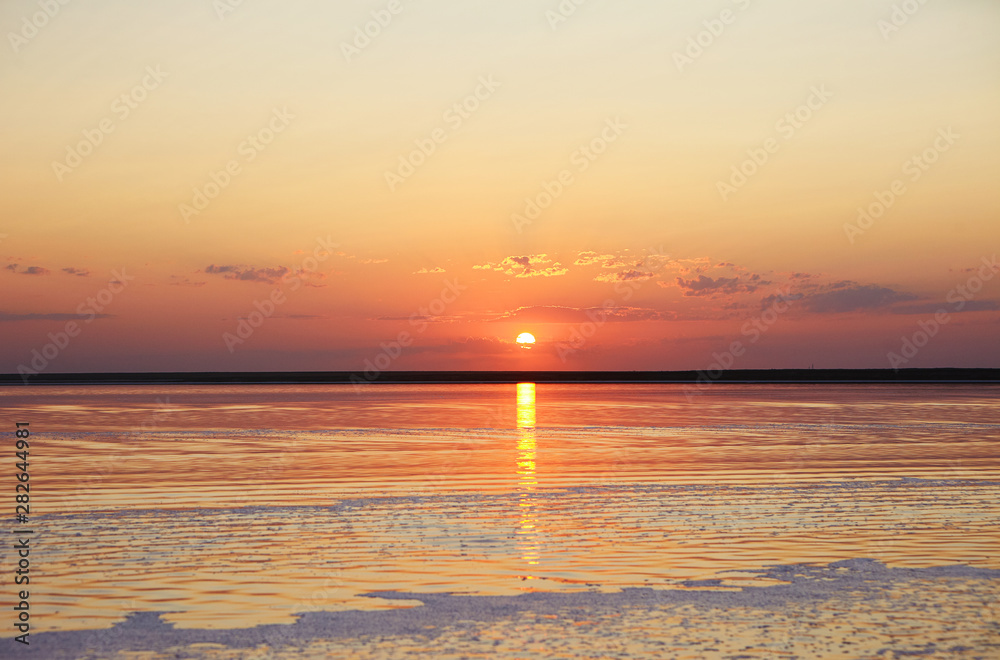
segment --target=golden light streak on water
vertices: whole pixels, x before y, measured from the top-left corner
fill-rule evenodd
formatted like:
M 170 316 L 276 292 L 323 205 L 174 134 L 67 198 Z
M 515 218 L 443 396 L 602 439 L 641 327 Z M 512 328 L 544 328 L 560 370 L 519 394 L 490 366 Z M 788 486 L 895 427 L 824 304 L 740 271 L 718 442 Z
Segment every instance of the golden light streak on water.
M 520 526 L 517 532 L 519 549 L 522 559 L 529 567 L 528 574 L 522 577 L 527 581 L 538 579 L 529 568 L 538 565 L 540 560 L 540 545 L 538 535 L 537 514 L 535 510 L 534 491 L 538 485 L 537 452 L 537 443 L 535 430 L 536 418 L 536 387 L 534 383 L 519 383 L 517 387 L 517 414 L 518 432 L 516 473 L 518 478 L 518 491 L 520 518 Z

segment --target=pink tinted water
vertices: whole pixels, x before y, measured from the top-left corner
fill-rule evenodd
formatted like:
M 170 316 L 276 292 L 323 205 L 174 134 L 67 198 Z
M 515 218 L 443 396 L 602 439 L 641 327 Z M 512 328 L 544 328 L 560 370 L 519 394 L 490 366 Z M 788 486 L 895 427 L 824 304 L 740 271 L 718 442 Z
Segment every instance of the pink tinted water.
M 379 589 L 514 594 L 525 590 L 610 589 L 639 585 L 660 586 L 724 575 L 732 587 L 751 579 L 744 571 L 771 563 L 822 562 L 872 556 L 892 565 L 922 566 L 962 563 L 1000 568 L 997 484 L 1000 467 L 1000 389 L 975 386 L 717 386 L 690 400 L 680 385 L 526 385 L 380 386 L 357 391 L 351 386 L 171 386 L 0 388 L 4 424 L 28 420 L 32 430 L 32 506 L 45 582 L 34 603 L 47 629 L 107 627 L 134 610 L 168 611 L 178 626 L 225 627 L 292 621 L 294 613 L 314 609 L 381 608 L 407 605 L 363 596 Z

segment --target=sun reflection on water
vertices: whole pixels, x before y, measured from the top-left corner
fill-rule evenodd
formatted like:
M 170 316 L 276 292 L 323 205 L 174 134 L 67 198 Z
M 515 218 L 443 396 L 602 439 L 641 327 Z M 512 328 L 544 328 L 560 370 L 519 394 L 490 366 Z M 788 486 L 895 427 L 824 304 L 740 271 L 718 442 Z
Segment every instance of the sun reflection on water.
M 537 513 L 535 509 L 534 492 L 538 484 L 537 472 L 535 422 L 536 424 L 535 383 L 519 383 L 517 387 L 517 419 L 518 435 L 516 472 L 518 480 L 518 501 L 520 520 L 517 531 L 518 549 L 522 560 L 528 565 L 528 574 L 522 577 L 526 580 L 537 579 L 531 567 L 537 566 L 540 560 L 537 524 Z

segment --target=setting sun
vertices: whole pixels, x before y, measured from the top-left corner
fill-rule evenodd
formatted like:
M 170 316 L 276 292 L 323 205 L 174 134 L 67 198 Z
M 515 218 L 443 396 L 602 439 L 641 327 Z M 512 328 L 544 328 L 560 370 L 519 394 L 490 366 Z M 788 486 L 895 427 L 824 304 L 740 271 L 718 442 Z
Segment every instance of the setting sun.
M 897 657 L 921 655 L 1000 658 L 1000 608 L 984 603 L 1000 582 L 1000 492 L 1000 0 L 756 0 L 256 1 L 0 0 L 0 182 L 0 451 L 6 452 L 6 559 L 0 658 L 26 657 L 100 656 L 243 657 L 267 644 L 277 656 L 420 656 L 555 655 L 570 657 Z M 94 477 L 97 458 L 121 458 Z

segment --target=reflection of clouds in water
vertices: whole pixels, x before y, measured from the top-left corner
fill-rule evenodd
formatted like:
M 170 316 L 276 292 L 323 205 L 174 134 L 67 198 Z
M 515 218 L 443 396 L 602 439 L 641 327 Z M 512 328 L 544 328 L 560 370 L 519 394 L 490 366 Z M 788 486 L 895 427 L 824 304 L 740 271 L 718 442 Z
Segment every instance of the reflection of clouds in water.
M 536 387 L 534 383 L 519 383 L 517 387 L 517 416 L 518 434 L 516 472 L 518 483 L 518 497 L 519 525 L 516 531 L 518 548 L 522 560 L 530 567 L 539 565 L 540 549 L 537 526 L 537 512 L 535 511 L 534 492 L 538 484 L 537 472 L 536 407 Z M 523 577 L 528 580 L 537 579 L 529 574 Z

